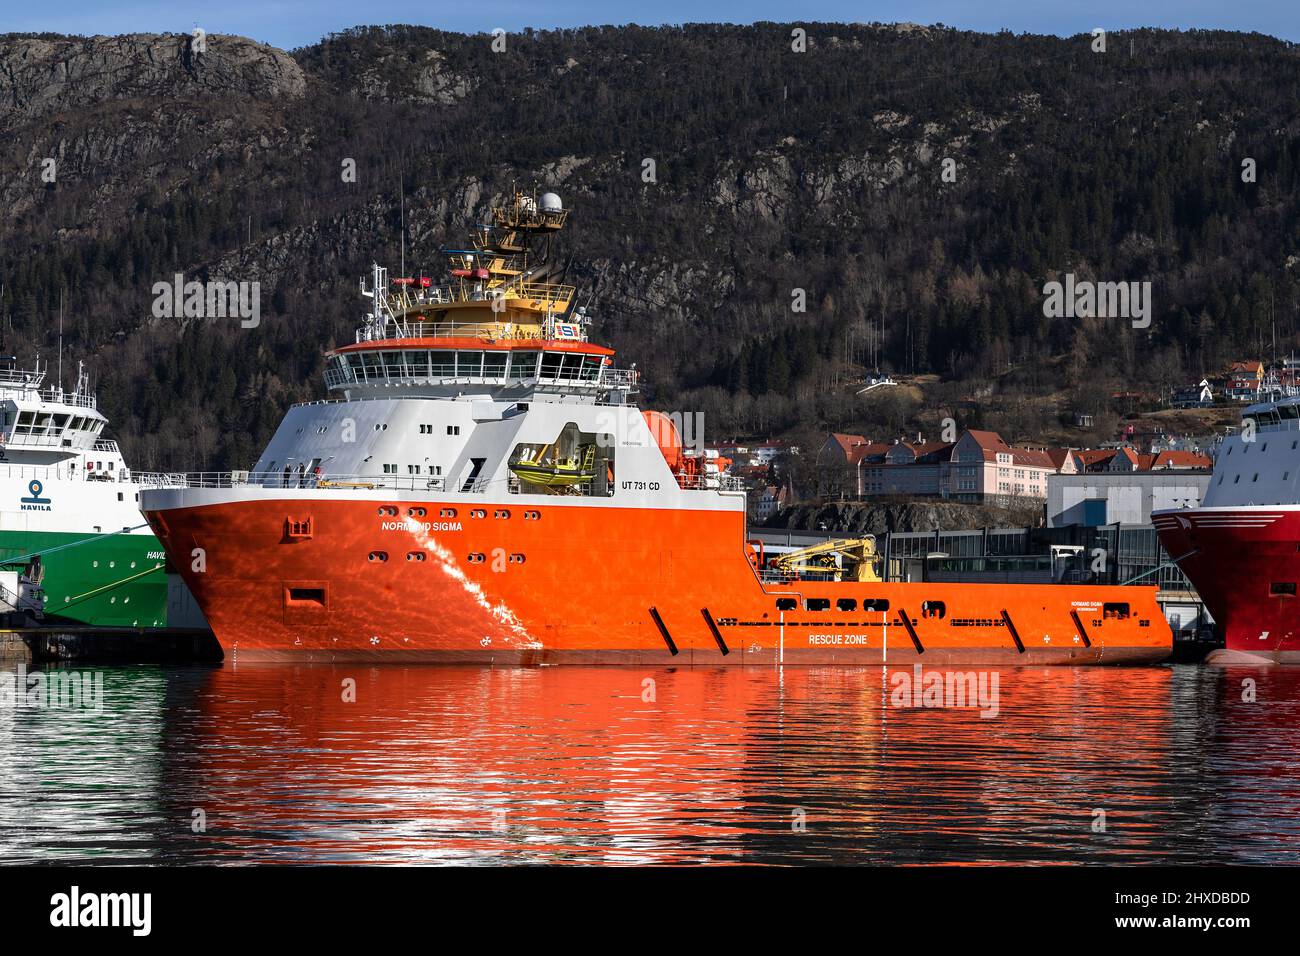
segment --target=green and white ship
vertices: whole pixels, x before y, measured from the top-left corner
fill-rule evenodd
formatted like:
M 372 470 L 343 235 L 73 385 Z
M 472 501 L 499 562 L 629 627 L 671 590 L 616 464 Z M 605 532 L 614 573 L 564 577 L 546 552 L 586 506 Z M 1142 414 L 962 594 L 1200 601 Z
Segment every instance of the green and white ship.
M 83 367 L 79 367 L 76 387 L 69 393 L 59 384 L 44 386 L 45 373 L 38 359 L 34 370 L 17 369 L 12 358 L 0 358 L 0 612 L 19 612 L 31 619 L 79 625 L 153 628 L 167 626 L 186 602 L 177 600 L 175 579 L 171 584 L 171 602 L 164 550 L 139 513 L 139 486 L 123 460 L 116 442 L 100 437 L 108 422 L 98 410 Z

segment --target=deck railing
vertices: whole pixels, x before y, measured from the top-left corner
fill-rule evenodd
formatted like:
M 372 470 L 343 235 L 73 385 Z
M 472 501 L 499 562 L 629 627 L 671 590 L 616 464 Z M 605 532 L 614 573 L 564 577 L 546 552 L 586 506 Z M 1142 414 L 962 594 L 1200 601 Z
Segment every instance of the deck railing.
M 505 482 L 518 481 L 512 477 L 503 480 L 486 478 L 460 484 L 443 476 L 302 474 L 292 471 L 253 472 L 239 470 L 218 472 L 162 473 L 134 473 L 134 479 L 146 488 L 193 488 L 224 489 L 252 486 L 275 490 L 386 490 L 416 492 L 447 492 L 463 494 L 481 494 Z M 726 474 L 679 477 L 678 484 L 685 490 L 744 492 L 744 484 L 741 479 Z

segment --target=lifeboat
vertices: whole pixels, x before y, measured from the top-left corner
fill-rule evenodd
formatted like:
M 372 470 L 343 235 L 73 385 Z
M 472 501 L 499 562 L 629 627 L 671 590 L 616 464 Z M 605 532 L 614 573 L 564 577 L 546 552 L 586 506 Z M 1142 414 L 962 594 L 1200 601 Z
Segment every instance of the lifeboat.
M 595 445 L 590 444 L 580 447 L 581 458 L 547 461 L 544 456 L 551 446 L 546 446 L 533 458 L 519 458 L 509 463 L 509 469 L 523 481 L 543 487 L 569 487 L 583 484 L 593 481 L 595 477 Z

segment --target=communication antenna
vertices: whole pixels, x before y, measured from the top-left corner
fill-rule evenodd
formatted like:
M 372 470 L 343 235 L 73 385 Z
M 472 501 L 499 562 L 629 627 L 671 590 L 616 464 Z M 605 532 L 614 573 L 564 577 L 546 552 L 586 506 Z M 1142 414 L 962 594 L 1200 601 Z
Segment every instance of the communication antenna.
M 57 376 L 57 383 L 60 390 L 62 389 L 62 374 L 63 326 L 64 291 L 61 287 L 60 294 L 59 317 L 58 355 Z
M 404 175 L 399 181 L 400 211 L 401 235 L 401 275 L 406 276 L 405 263 L 405 227 L 404 204 Z

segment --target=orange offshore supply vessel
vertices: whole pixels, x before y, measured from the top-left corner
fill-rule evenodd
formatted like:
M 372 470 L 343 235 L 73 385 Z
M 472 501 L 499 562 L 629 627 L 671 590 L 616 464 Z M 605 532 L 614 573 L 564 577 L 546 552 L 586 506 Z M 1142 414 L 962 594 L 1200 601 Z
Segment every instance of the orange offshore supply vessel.
M 226 653 L 233 659 L 370 660 L 518 663 L 869 664 L 922 660 L 939 664 L 1137 663 L 1161 660 L 1173 643 L 1153 587 L 885 582 L 871 538 L 834 542 L 770 559 L 746 540 L 746 492 L 705 450 L 686 450 L 669 417 L 635 407 L 636 370 L 614 366 L 612 351 L 587 340 L 588 319 L 550 248 L 568 215 L 557 196 L 516 193 L 477 232 L 469 249 L 450 251 L 449 281 L 389 277 L 379 265 L 360 289 L 371 305 L 355 341 L 328 354 L 325 385 L 336 398 L 293 406 L 251 472 L 168 475 L 141 491 L 142 510 L 195 597 Z

